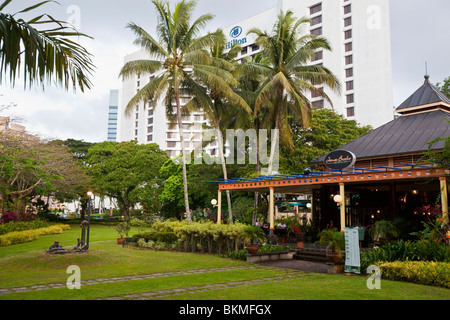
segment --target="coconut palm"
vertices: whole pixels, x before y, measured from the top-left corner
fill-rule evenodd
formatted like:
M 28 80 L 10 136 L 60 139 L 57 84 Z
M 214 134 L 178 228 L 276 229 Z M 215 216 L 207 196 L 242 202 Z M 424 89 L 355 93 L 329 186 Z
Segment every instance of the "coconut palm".
M 186 106 L 190 111 L 199 110 L 203 111 L 206 118 L 215 130 L 219 146 L 219 154 L 223 172 L 224 180 L 228 179 L 225 159 L 224 155 L 223 120 L 230 112 L 230 108 L 235 108 L 249 115 L 251 114 L 251 110 L 243 98 L 238 95 L 232 88 L 238 85 L 238 81 L 234 77 L 232 73 L 235 68 L 237 63 L 235 59 L 237 55 L 241 50 L 240 46 L 235 46 L 229 51 L 225 52 L 225 38 L 223 37 L 214 42 L 210 49 L 211 60 L 209 66 L 203 66 L 194 70 L 194 75 L 199 83 L 192 89 L 195 89 L 192 93 L 193 98 Z M 230 222 L 233 222 L 230 191 L 226 191 L 228 205 L 229 217 Z M 218 30 L 219 35 L 222 31 Z
M 71 82 L 74 90 L 79 87 L 83 92 L 85 88 L 90 89 L 91 85 L 89 77 L 94 68 L 91 60 L 91 56 L 84 47 L 73 41 L 73 37 L 89 37 L 76 31 L 74 27 L 66 22 L 58 20 L 47 14 L 41 14 L 27 21 L 20 17 L 21 14 L 27 14 L 52 1 L 43 1 L 13 14 L 5 12 L 12 0 L 5 0 L 0 5 L 0 84 L 8 80 L 13 87 L 19 72 L 23 72 L 24 86 L 31 85 L 36 82 L 44 86 L 45 81 L 50 82 L 54 81 L 68 89 Z
M 202 15 L 192 22 L 192 15 L 197 1 L 182 1 L 176 4 L 173 12 L 169 7 L 169 2 L 162 2 L 158 0 L 153 0 L 158 19 L 156 30 L 158 35 L 158 41 L 137 24 L 131 22 L 128 26 L 137 37 L 134 43 L 141 46 L 150 55 L 150 59 L 132 61 L 125 64 L 120 73 L 123 78 L 139 74 L 154 74 L 155 78 L 146 85 L 131 99 L 126 108 L 126 112 L 130 113 L 136 105 L 142 101 L 157 101 L 164 95 L 168 115 L 173 114 L 173 103 L 175 103 L 176 117 L 181 142 L 185 208 L 188 221 L 191 222 L 187 184 L 186 163 L 186 156 L 182 124 L 182 118 L 180 98 L 185 97 L 188 92 L 195 92 L 198 88 L 194 73 L 202 73 L 206 75 L 210 72 L 209 65 L 210 59 L 204 49 L 210 47 L 216 39 L 224 36 L 217 33 L 209 33 L 203 36 L 199 36 L 200 32 L 213 17 L 209 14 Z
M 261 109 L 267 105 L 267 101 L 274 103 L 270 115 L 273 119 L 274 136 L 271 142 L 271 151 L 268 171 L 271 175 L 276 143 L 280 140 L 288 146 L 292 146 L 292 134 L 288 122 L 290 115 L 307 127 L 310 122 L 311 103 L 305 95 L 306 92 L 312 92 L 323 97 L 331 104 L 331 100 L 322 88 L 316 86 L 325 85 L 335 91 L 340 91 L 340 83 L 336 76 L 324 66 L 307 64 L 318 50 L 332 50 L 326 38 L 315 36 L 310 34 L 302 35 L 303 27 L 309 26 L 310 20 L 306 18 L 296 19 L 291 10 L 285 13 L 281 12 L 270 34 L 257 28 L 251 30 L 247 33 L 257 35 L 256 44 L 262 48 L 262 53 L 270 64 L 250 63 L 245 68 L 251 68 L 254 72 L 263 74 L 266 78 L 255 102 L 254 115 L 258 115 Z

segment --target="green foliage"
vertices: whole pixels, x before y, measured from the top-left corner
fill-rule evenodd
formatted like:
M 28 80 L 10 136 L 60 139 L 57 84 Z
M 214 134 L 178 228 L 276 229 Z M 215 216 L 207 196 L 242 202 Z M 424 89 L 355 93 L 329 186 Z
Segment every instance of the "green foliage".
M 245 249 L 240 249 L 242 250 L 235 251 L 231 251 L 227 253 L 227 256 L 230 258 L 234 259 L 241 260 L 245 261 L 248 253 L 249 252 Z
M 425 240 L 410 241 L 398 240 L 384 245 L 378 248 L 374 248 L 373 250 L 361 251 L 361 266 L 362 270 L 366 270 L 368 266 L 382 262 L 407 261 L 425 261 L 450 262 L 450 247 L 444 243 L 435 241 Z
M 448 97 L 450 98 L 450 76 L 446 78 L 442 84 L 441 83 L 437 83 L 436 86 L 438 89 Z
M 55 225 L 47 227 L 36 229 L 22 231 L 18 231 L 10 232 L 0 236 L 0 247 L 12 245 L 27 242 L 33 241 L 38 239 L 40 235 L 59 234 L 66 230 L 70 229 L 70 225 L 57 224 L 59 225 Z
M 331 248 L 331 251 L 341 253 L 345 246 L 345 240 L 344 233 L 331 229 L 324 229 L 326 230 L 321 231 L 319 235 L 319 240 L 316 242 L 318 243 L 327 245 L 327 248 Z
M 173 243 L 178 242 L 178 240 L 177 235 L 173 232 L 148 232 L 146 233 L 136 234 L 131 238 L 133 238 L 133 242 L 137 242 L 139 239 L 143 239 L 148 242 L 149 241 L 159 242 L 166 243 Z
M 127 238 L 131 227 L 129 223 L 127 222 L 120 222 L 115 228 L 115 229 L 118 233 L 120 238 L 122 238 L 125 236 L 127 236 Z
M 439 262 L 411 261 L 396 261 L 394 262 L 384 263 L 379 265 L 383 279 L 398 281 L 403 281 L 432 286 L 437 286 L 446 288 L 450 288 L 450 263 Z
M 398 229 L 392 221 L 384 220 L 379 220 L 381 221 L 376 221 L 374 225 L 374 231 L 373 229 L 374 234 L 377 239 L 382 238 L 398 237 L 399 235 Z
M 279 252 L 286 251 L 288 248 L 289 247 L 276 245 L 266 243 L 259 246 L 257 253 L 264 253 Z
M 85 158 L 88 175 L 91 176 L 95 189 L 98 193 L 112 197 L 116 199 L 123 215 L 129 220 L 129 209 L 142 200 L 144 205 L 149 203 L 147 193 L 151 193 L 151 197 L 157 200 L 154 191 L 161 188 L 163 181 L 159 175 L 160 169 L 163 164 L 168 158 L 167 154 L 163 151 L 155 144 L 138 145 L 136 141 L 128 142 L 107 142 L 99 143 L 91 148 Z M 153 210 L 156 208 L 144 208 L 145 209 Z
M 10 223 L 0 224 L 0 235 L 3 235 L 10 232 L 15 232 L 41 228 L 50 226 L 50 223 L 45 220 L 37 219 L 33 219 L 35 220 L 30 221 L 8 222 Z
M 67 90 L 71 82 L 74 90 L 78 87 L 83 91 L 92 85 L 88 77 L 94 69 L 90 55 L 85 48 L 74 41 L 76 39 L 90 37 L 77 31 L 72 25 L 64 21 L 58 20 L 47 14 L 41 13 L 27 21 L 20 15 L 32 12 L 53 1 L 42 1 L 26 8 L 16 13 L 7 13 L 5 9 L 11 2 L 11 0 L 4 0 L 0 6 L 0 40 L 2 44 L 0 51 L 1 62 L 0 83 L 4 82 L 9 70 L 9 80 L 13 87 L 18 73 L 23 72 L 22 80 L 24 85 L 37 83 L 43 86 L 45 81 L 49 84 L 54 82 L 64 86 Z
M 294 148 L 289 148 L 285 145 L 281 145 L 280 152 L 280 171 L 287 174 L 301 171 L 311 166 L 311 161 L 326 154 L 331 151 L 337 149 L 359 137 L 370 132 L 372 128 L 368 126 L 360 126 L 353 120 L 349 120 L 329 109 L 312 110 L 311 120 L 311 124 L 309 128 L 303 128 L 300 123 L 291 120 L 291 126 L 293 134 Z

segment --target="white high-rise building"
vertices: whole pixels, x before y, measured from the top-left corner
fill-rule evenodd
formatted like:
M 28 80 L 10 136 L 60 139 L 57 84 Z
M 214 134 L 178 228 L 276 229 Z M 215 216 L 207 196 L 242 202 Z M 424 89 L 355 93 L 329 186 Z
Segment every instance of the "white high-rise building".
M 354 120 L 363 125 L 369 125 L 376 128 L 394 119 L 392 84 L 392 73 L 389 0 L 279 0 L 277 6 L 270 10 L 223 28 L 229 49 L 235 43 L 239 43 L 243 49 L 236 59 L 241 60 L 257 53 L 261 50 L 256 46 L 254 36 L 247 34 L 250 29 L 257 28 L 271 32 L 281 10 L 284 11 L 291 10 L 297 18 L 306 17 L 311 18 L 311 25 L 303 32 L 325 37 L 331 43 L 332 51 L 318 51 L 314 59 L 310 64 L 322 64 L 331 70 L 341 81 L 342 89 L 340 94 L 324 89 L 332 100 L 334 110 L 350 120 Z M 173 157 L 181 151 L 177 128 L 169 131 L 165 114 L 165 107 L 161 101 L 158 107 L 140 105 L 128 117 L 124 116 L 124 108 L 133 95 L 151 79 L 147 76 L 127 79 L 123 82 L 122 99 L 119 111 L 119 141 L 136 139 L 140 143 L 156 142 Z M 189 124 L 205 122 L 202 114 L 194 114 L 188 119 L 184 119 L 188 131 L 185 135 L 188 141 L 194 136 L 196 130 L 189 130 Z M 310 95 L 310 100 L 315 108 L 331 108 L 327 101 Z M 140 51 L 125 57 L 125 62 L 145 57 L 144 52 Z M 185 142 L 188 151 L 195 145 L 191 142 Z

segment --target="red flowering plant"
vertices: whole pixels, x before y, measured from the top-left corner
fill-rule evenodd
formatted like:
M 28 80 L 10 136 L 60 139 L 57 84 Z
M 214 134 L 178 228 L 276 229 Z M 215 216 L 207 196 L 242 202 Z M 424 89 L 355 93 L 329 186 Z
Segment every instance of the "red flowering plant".
M 4 211 L 0 219 L 0 224 L 7 223 L 12 221 L 16 221 L 17 220 L 19 216 L 18 213 L 10 211 Z
M 440 204 L 432 205 L 425 205 L 421 208 L 416 211 L 428 218 L 427 221 L 423 221 L 422 224 L 424 226 L 424 230 L 418 232 L 410 233 L 419 237 L 419 239 L 428 240 L 439 242 L 445 241 L 447 232 L 450 230 L 448 222 L 444 224 L 443 216 Z

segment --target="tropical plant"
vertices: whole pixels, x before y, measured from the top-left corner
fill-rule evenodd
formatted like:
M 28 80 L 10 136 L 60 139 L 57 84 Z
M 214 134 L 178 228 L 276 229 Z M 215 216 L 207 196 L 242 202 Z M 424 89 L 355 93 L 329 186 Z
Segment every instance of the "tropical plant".
M 318 65 L 306 65 L 318 50 L 331 50 L 329 43 L 325 38 L 309 34 L 301 36 L 303 26 L 309 26 L 310 20 L 306 18 L 296 19 L 291 10 L 285 13 L 281 12 L 270 34 L 259 29 L 252 29 L 248 33 L 257 36 L 255 43 L 262 48 L 262 53 L 268 61 L 269 65 L 251 62 L 247 64 L 246 69 L 263 74 L 266 78 L 255 102 L 254 114 L 258 114 L 262 108 L 267 106 L 267 101 L 271 101 L 273 105 L 269 115 L 272 120 L 274 133 L 271 143 L 271 151 L 268 170 L 269 174 L 271 173 L 277 143 L 279 138 L 286 146 L 292 146 L 292 135 L 289 125 L 289 119 L 292 115 L 295 120 L 301 122 L 303 126 L 308 127 L 310 122 L 311 104 L 304 92 L 310 92 L 323 97 L 331 104 L 331 100 L 320 85 L 325 85 L 335 91 L 340 91 L 340 83 L 336 76 L 326 67 Z
M 118 233 L 121 239 L 122 238 L 125 236 L 129 237 L 128 236 L 130 229 L 131 228 L 129 223 L 127 222 L 122 222 L 118 224 L 115 229 Z
M 36 82 L 44 86 L 43 82 L 56 82 L 68 89 L 71 82 L 74 90 L 79 87 L 83 92 L 85 88 L 90 89 L 91 85 L 89 77 L 94 68 L 91 60 L 91 56 L 87 50 L 72 39 L 76 37 L 91 38 L 75 30 L 73 26 L 64 21 L 58 20 L 47 14 L 41 14 L 27 21 L 19 17 L 22 14 L 28 14 L 48 3 L 57 1 L 42 1 L 17 12 L 13 14 L 5 12 L 6 8 L 13 0 L 5 0 L 0 5 L 0 69 L 0 83 L 4 82 L 9 70 L 9 81 L 13 87 L 18 73 L 22 71 L 23 75 L 24 86 L 31 85 Z
M 158 16 L 158 23 L 156 29 L 160 40 L 156 40 L 141 27 L 134 23 L 128 24 L 128 28 L 132 30 L 137 37 L 134 43 L 141 46 L 149 55 L 151 59 L 137 60 L 126 63 L 121 70 L 120 74 L 124 79 L 137 74 L 155 74 L 154 78 L 137 93 L 129 102 L 126 108 L 126 112 L 130 112 L 140 102 L 157 101 L 164 95 L 168 117 L 173 120 L 173 103 L 175 103 L 176 122 L 178 126 L 182 152 L 183 174 L 183 181 L 185 208 L 188 221 L 192 222 L 190 215 L 186 168 L 186 156 L 182 124 L 181 97 L 187 96 L 198 89 L 198 84 L 193 74 L 203 73 L 205 77 L 214 75 L 210 70 L 210 60 L 205 50 L 213 44 L 216 39 L 224 36 L 219 33 L 209 33 L 203 36 L 199 36 L 200 32 L 213 17 L 211 14 L 202 15 L 191 23 L 196 1 L 182 1 L 176 4 L 173 12 L 169 7 L 169 2 L 164 3 L 158 0 L 152 0 Z
M 243 234 L 243 238 L 245 242 L 251 244 L 255 244 L 256 241 L 264 242 L 266 239 L 266 235 L 265 235 L 263 230 L 259 227 L 253 226 L 244 226 L 242 230 Z
M 222 132 L 224 115 L 228 114 L 231 106 L 241 109 L 245 112 L 250 115 L 252 111 L 243 98 L 231 89 L 239 84 L 232 74 L 237 64 L 234 59 L 240 50 L 240 46 L 235 46 L 230 50 L 225 53 L 225 37 L 223 36 L 215 39 L 210 49 L 210 58 L 211 64 L 194 69 L 194 75 L 198 82 L 192 86 L 192 94 L 193 98 L 186 104 L 185 108 L 189 111 L 202 111 L 204 115 L 214 127 L 217 140 L 219 145 L 218 149 L 223 172 L 224 179 L 228 180 L 226 164 L 224 154 L 224 140 Z M 230 190 L 226 191 L 228 205 L 229 217 L 229 222 L 233 221 Z M 218 30 L 217 35 L 223 31 Z
M 393 237 L 398 237 L 399 233 L 397 228 L 393 222 L 386 220 L 381 220 L 374 223 L 374 234 L 376 239 L 388 238 Z
M 336 230 L 324 229 L 326 230 L 321 231 L 319 235 L 319 240 L 316 242 L 318 243 L 327 245 L 327 249 L 331 249 L 331 252 L 335 252 L 340 253 L 342 252 L 345 246 L 345 240 L 344 235 L 343 233 Z

